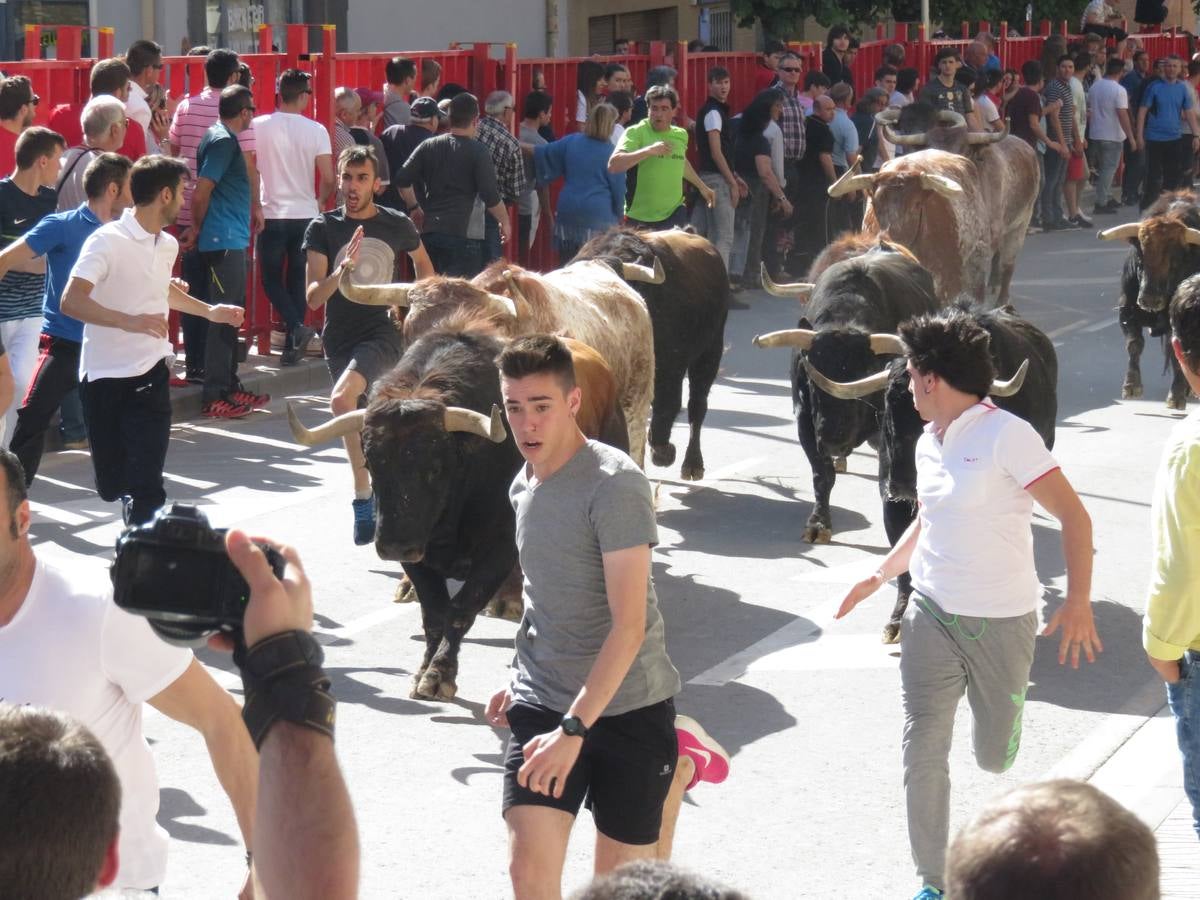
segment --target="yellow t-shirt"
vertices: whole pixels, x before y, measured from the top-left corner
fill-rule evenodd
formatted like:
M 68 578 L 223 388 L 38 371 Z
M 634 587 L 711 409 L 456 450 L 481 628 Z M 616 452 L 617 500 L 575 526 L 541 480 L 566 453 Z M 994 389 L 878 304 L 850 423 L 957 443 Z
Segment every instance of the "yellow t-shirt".
M 645 222 L 660 222 L 669 218 L 683 202 L 683 176 L 689 137 L 685 129 L 671 125 L 667 131 L 655 131 L 648 118 L 624 130 L 618 150 L 632 152 L 662 141 L 670 143 L 673 149 L 670 155 L 663 157 L 652 157 L 642 160 L 637 166 L 637 182 L 633 200 L 626 208 L 626 216 Z

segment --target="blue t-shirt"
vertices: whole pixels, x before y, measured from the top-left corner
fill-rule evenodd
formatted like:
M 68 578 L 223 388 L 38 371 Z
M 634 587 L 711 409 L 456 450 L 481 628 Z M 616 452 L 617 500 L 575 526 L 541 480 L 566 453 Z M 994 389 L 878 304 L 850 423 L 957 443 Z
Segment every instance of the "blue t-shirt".
M 102 224 L 85 203 L 75 209 L 46 216 L 25 235 L 26 244 L 39 256 L 46 256 L 46 269 L 42 333 L 81 343 L 83 336 L 83 323 L 60 312 L 60 302 L 72 269 L 86 240 Z
M 1160 80 L 1148 85 L 1143 94 L 1140 105 L 1144 108 L 1150 108 L 1147 114 L 1145 129 L 1145 139 L 1152 141 L 1176 141 L 1181 135 L 1181 112 L 1192 107 L 1185 85 L 1179 81 L 1172 83 Z
M 196 246 L 202 251 L 221 250 L 244 250 L 250 245 L 250 186 L 244 158 L 236 135 L 219 120 L 207 130 L 197 149 L 197 178 L 205 178 L 215 182 Z

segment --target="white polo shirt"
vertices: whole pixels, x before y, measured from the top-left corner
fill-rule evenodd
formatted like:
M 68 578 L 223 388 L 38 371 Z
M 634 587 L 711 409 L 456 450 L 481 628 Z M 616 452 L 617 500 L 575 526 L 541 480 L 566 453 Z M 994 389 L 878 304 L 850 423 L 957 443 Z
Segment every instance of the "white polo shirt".
M 1059 467 L 1032 426 L 985 399 L 954 419 L 940 442 L 928 424 L 916 447 L 917 490 L 921 531 L 909 566 L 915 589 L 931 598 L 948 613 L 993 618 L 1019 616 L 1035 610 L 1043 592 L 1035 570 L 1031 524 L 1033 501 L 1027 487 Z
M 119 220 L 101 226 L 86 241 L 71 274 L 95 285 L 90 297 L 102 306 L 128 314 L 169 314 L 168 294 L 172 269 L 178 252 L 178 241 L 165 230 L 154 236 L 143 229 L 134 214 L 135 208 L 125 209 Z M 105 378 L 126 378 L 144 374 L 159 361 L 173 356 L 173 347 L 168 339 L 85 323 L 80 363 L 80 377 L 93 381 Z
M 155 821 L 159 806 L 159 790 L 153 758 L 142 730 L 142 704 L 173 684 L 192 663 L 192 651 L 166 644 L 153 633 L 145 619 L 125 612 L 114 605 L 106 574 L 92 570 L 69 572 L 39 561 L 28 594 L 12 620 L 0 628 L 0 700 L 20 705 L 35 705 L 65 712 L 88 727 L 109 754 L 121 784 L 118 887 L 146 889 L 161 885 L 166 873 L 168 838 Z

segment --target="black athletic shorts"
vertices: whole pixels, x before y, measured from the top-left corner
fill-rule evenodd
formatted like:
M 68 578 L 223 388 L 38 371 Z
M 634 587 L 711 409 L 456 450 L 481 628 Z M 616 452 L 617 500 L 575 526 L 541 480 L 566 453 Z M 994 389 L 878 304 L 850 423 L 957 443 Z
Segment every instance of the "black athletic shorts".
M 347 369 L 353 369 L 365 379 L 368 391 L 378 378 L 392 369 L 402 356 L 401 336 L 397 333 L 393 335 L 382 335 L 368 338 L 344 349 L 338 348 L 326 351 L 326 361 L 334 385 Z
M 670 699 L 625 713 L 600 718 L 591 729 L 560 798 L 536 793 L 520 786 L 516 776 L 524 762 L 523 745 L 531 739 L 556 729 L 564 714 L 537 705 L 517 702 L 507 712 L 511 733 L 506 752 L 502 813 L 517 805 L 547 806 L 576 815 L 582 803 L 591 809 L 597 830 L 617 842 L 634 845 L 647 845 L 658 841 L 663 807 L 672 782 L 678 756 L 674 701 Z

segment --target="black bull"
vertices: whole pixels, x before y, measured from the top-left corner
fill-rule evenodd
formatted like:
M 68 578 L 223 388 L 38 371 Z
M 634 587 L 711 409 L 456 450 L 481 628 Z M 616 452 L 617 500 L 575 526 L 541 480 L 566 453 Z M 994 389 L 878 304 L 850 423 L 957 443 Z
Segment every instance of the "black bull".
M 998 378 L 1013 380 L 1010 385 L 995 385 L 992 396 L 998 406 L 1031 423 L 1049 450 L 1054 446 L 1056 413 L 1057 358 L 1051 340 L 1035 326 L 1014 314 L 1009 307 L 985 311 L 964 305 L 959 308 L 972 315 L 989 332 L 992 361 Z M 880 404 L 881 433 L 879 442 L 880 488 L 884 503 L 885 526 L 890 543 L 894 545 L 910 525 L 916 513 L 916 482 L 915 447 L 924 427 L 914 409 L 904 359 L 894 359 L 887 366 L 883 394 L 874 394 L 874 403 Z M 884 642 L 891 643 L 898 639 L 900 623 L 911 592 L 911 582 L 907 573 L 899 577 L 897 602 L 884 632 Z M 851 385 L 828 383 L 818 375 L 816 380 L 822 388 L 848 396 L 855 393 Z M 1024 368 L 1024 377 L 1015 377 Z

